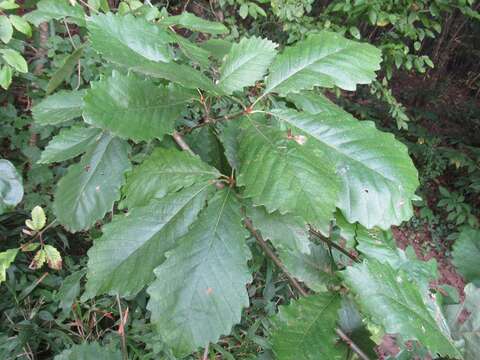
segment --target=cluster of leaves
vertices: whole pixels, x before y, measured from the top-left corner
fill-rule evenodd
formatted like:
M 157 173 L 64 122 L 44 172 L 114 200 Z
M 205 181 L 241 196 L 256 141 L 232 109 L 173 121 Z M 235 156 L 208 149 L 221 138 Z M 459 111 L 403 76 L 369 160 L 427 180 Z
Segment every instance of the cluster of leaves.
M 56 133 L 38 158 L 38 164 L 68 164 L 52 196 L 54 220 L 48 226 L 42 209 L 35 206 L 23 232 L 32 239 L 25 246 L 0 253 L 1 282 L 17 254 L 36 250 L 30 269 L 40 268 L 46 260 L 50 268 L 59 270 L 63 262 L 56 248 L 42 239 L 44 231 L 58 223 L 71 232 L 101 229 L 88 253 L 88 264 L 66 278 L 57 296 L 68 310 L 81 294 L 80 307 L 117 295 L 120 336 L 125 330 L 127 313 L 122 311 L 120 297 L 137 300 L 140 313 L 135 318 L 144 328 L 147 309 L 157 342 L 164 357 L 182 357 L 209 346 L 223 354 L 223 348 L 213 344 L 240 322 L 254 292 L 259 261 L 268 254 L 290 279 L 298 279 L 311 290 L 306 292 L 293 280 L 302 298 L 281 307 L 277 315 L 273 305 L 263 307 L 268 315 L 268 340 L 252 340 L 279 359 L 346 358 L 353 338 L 359 356 L 372 353 L 371 330 L 378 326 L 380 333 L 396 334 L 403 349 L 408 340 L 416 340 L 421 351 L 437 356 L 473 359 L 478 343 L 474 337 L 479 327 L 475 317 L 463 324 L 459 313 L 476 309 L 478 274 L 471 261 L 462 262 L 462 253 L 471 248 L 474 235 L 466 233 L 456 254 L 469 285 L 465 304 L 457 304 L 429 286 L 438 276 L 436 262 L 419 262 L 411 249 L 397 250 L 388 228 L 411 218 L 418 178 L 406 147 L 389 134 L 379 131 L 371 121 L 360 121 L 328 99 L 320 88 L 334 88 L 352 92 L 360 84 L 371 84 L 380 68 L 381 51 L 371 45 L 350 40 L 334 32 L 321 31 L 279 51 L 276 43 L 253 35 L 231 43 L 222 37 L 228 30 L 223 24 L 208 21 L 187 12 L 174 16 L 137 1 L 124 1 L 113 14 L 105 1 L 90 2 L 89 15 L 76 2 L 41 0 L 26 19 L 35 24 L 56 19 L 75 27 L 89 39 L 72 38 L 72 52 L 42 85 L 47 95 L 31 109 L 37 126 Z M 22 198 L 21 178 L 10 162 L 1 159 L 7 175 L 1 177 L 2 213 L 17 204 Z M 92 342 L 57 352 L 57 359 L 90 358 L 121 358 L 122 353 Z M 74 67 L 95 51 L 104 63 L 97 71 L 71 80 Z M 346 242 L 347 251 L 337 244 L 339 238 Z M 252 239 L 256 239 L 265 253 L 259 252 Z M 192 41 L 201 32 L 202 43 Z M 78 283 L 86 275 L 85 289 Z M 193 35 L 189 38 L 179 35 L 186 31 Z M 258 324 L 250 326 L 254 337 Z M 66 84 L 70 90 L 56 90 Z M 125 356 L 128 345 L 121 344 Z M 271 273 L 265 283 L 272 284 Z

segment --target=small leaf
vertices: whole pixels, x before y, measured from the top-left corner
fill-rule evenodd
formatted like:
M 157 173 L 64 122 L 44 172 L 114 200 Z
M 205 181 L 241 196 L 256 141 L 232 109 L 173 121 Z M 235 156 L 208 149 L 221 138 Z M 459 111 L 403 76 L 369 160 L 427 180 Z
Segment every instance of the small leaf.
M 3 15 L 1 16 L 0 17 L 0 40 L 5 43 L 9 43 L 12 37 L 13 33 L 13 29 L 12 25 L 7 16 Z
M 15 207 L 18 203 L 22 200 L 24 192 L 22 179 L 13 164 L 7 160 L 0 159 L 0 215 Z
M 62 267 L 62 259 L 61 255 L 58 250 L 54 247 L 50 245 L 45 245 L 44 249 L 47 263 L 49 268 L 56 270 L 60 270 Z
M 69 167 L 67 173 L 59 182 L 55 194 L 53 209 L 55 215 L 61 224 L 65 226 L 69 231 L 74 232 L 87 229 L 104 216 L 107 212 L 112 210 L 113 203 L 120 198 L 120 188 L 124 181 L 124 173 L 131 168 L 128 156 L 128 144 L 124 141 L 104 133 L 101 138 L 84 154 L 80 162 Z
M 278 360 L 296 360 L 325 359 L 340 360 L 345 358 L 348 349 L 342 344 L 336 341 L 335 329 L 337 318 L 337 313 L 340 307 L 340 298 L 337 294 L 323 293 L 302 298 L 297 301 L 293 301 L 289 306 L 281 306 L 277 315 L 273 321 L 274 325 L 271 337 L 272 349 Z
M 245 19 L 248 15 L 248 5 L 247 3 L 243 3 L 240 7 L 239 12 L 240 17 L 243 19 Z
M 90 146 L 94 144 L 102 132 L 101 129 L 90 127 L 87 128 L 78 126 L 73 126 L 61 130 L 60 133 L 52 138 L 47 146 L 41 154 L 41 157 L 38 163 L 49 164 L 47 163 L 59 162 L 73 158 L 87 151 Z
M 41 125 L 56 125 L 73 119 L 81 116 L 83 107 L 84 106 L 83 97 L 85 93 L 84 91 L 60 91 L 43 99 L 39 104 L 35 105 L 32 109 L 32 114 L 35 121 Z
M 61 287 L 57 293 L 55 297 L 59 302 L 59 307 L 62 308 L 63 312 L 69 312 L 71 309 L 73 304 L 80 294 L 81 280 L 86 273 L 86 269 L 82 269 L 71 274 L 64 278 Z
M 39 250 L 38 250 L 35 255 L 32 261 L 29 266 L 29 269 L 35 270 L 39 269 L 43 266 L 46 261 L 46 253 L 44 249 L 43 248 Z
M 40 23 L 47 22 L 53 19 L 58 20 L 65 19 L 78 25 L 83 26 L 85 25 L 85 13 L 82 6 L 71 6 L 68 0 L 41 0 L 36 4 L 38 9 L 25 14 L 25 19 L 36 26 L 39 26 Z
M 30 219 L 26 221 L 26 225 L 32 230 L 37 231 L 39 231 L 45 226 L 46 222 L 46 217 L 43 209 L 39 206 L 35 206 L 32 211 L 31 214 L 31 221 Z
M 18 252 L 18 249 L 9 249 L 5 251 L 0 253 L 0 284 L 4 281 L 6 280 L 6 271 L 13 262 Z
M 224 34 L 228 33 L 228 29 L 221 23 L 217 22 L 209 21 L 202 18 L 198 17 L 191 13 L 184 11 L 180 15 L 170 16 L 160 21 L 160 24 L 166 26 L 170 26 L 174 25 L 178 27 L 185 28 L 197 32 L 201 32 L 216 35 Z
M 226 93 L 230 94 L 235 91 L 241 91 L 244 87 L 254 85 L 256 81 L 262 79 L 266 72 L 268 67 L 275 57 L 277 44 L 265 39 L 254 37 L 250 38 L 244 38 L 237 44 L 233 44 L 229 52 L 226 56 L 220 71 L 220 79 L 218 84 Z
M 51 94 L 62 82 L 72 74 L 74 68 L 77 64 L 83 53 L 84 47 L 82 46 L 77 48 L 74 52 L 67 57 L 62 65 L 55 72 L 50 79 L 47 86 L 46 91 L 47 95 Z
M 7 10 L 11 10 L 18 9 L 19 7 L 19 5 L 15 3 L 15 0 L 3 0 L 5 1 L 0 1 L 0 9 Z
M 148 140 L 156 138 L 161 139 L 164 135 L 173 133 L 175 122 L 188 102 L 192 101 L 194 96 L 191 92 L 176 86 L 164 86 L 145 81 L 134 75 L 125 76 L 114 71 L 111 77 L 93 83 L 84 98 L 85 104 L 83 116 L 87 123 L 109 130 L 114 134 L 126 139 L 131 139 L 135 141 Z
M 480 230 L 466 227 L 468 228 L 463 229 L 454 244 L 452 253 L 453 259 L 453 263 L 460 273 L 464 277 L 467 282 L 473 282 L 476 286 L 480 286 L 480 269 L 479 265 L 480 253 Z
M 11 66 L 18 71 L 22 73 L 27 73 L 28 71 L 28 67 L 27 63 L 23 57 L 18 51 L 11 49 L 0 49 L 0 53 L 2 54 L 4 60 Z
M 16 15 L 9 15 L 9 19 L 11 23 L 15 29 L 29 37 L 32 35 L 32 31 L 29 23 L 21 17 L 20 17 Z
M 8 90 L 9 86 L 11 85 L 12 79 L 13 74 L 12 69 L 9 65 L 3 65 L 0 69 L 0 85 L 3 89 Z
M 95 342 L 91 343 L 86 343 L 79 345 L 74 345 L 70 348 L 66 350 L 55 356 L 54 360 L 89 360 L 93 359 L 104 360 L 122 360 L 122 355 L 119 349 L 112 346 L 107 347 L 103 347 Z

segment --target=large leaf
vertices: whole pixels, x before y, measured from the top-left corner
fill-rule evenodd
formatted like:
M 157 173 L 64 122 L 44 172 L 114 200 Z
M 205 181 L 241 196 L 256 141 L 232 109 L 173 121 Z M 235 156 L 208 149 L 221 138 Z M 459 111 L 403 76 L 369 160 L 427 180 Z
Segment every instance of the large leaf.
M 332 219 L 339 188 L 338 180 L 332 175 L 334 168 L 321 148 L 317 146 L 310 146 L 312 142 L 304 143 L 302 138 L 288 137 L 288 132 L 260 124 L 252 120 L 240 140 L 239 158 L 241 162 L 238 180 L 238 184 L 245 187 L 244 195 L 252 200 L 255 205 L 264 205 L 270 213 L 279 209 L 281 214 L 289 212 L 301 217 L 305 221 L 325 230 Z
M 139 65 L 139 63 L 152 61 L 157 62 L 170 62 L 173 58 L 173 54 L 169 46 L 170 38 L 167 33 L 158 26 L 147 21 L 143 18 L 139 17 L 137 18 L 132 15 L 121 16 L 110 13 L 105 15 L 101 14 L 90 17 L 87 22 L 87 28 L 90 34 L 90 38 L 93 48 L 100 53 L 106 58 L 112 61 L 131 67 Z
M 228 54 L 227 54 L 220 70 L 220 76 L 219 85 L 226 93 L 230 93 L 241 90 L 246 86 L 254 85 L 256 81 L 262 79 L 266 72 L 268 67 L 273 60 L 276 54 L 276 44 L 266 39 L 254 37 L 250 38 L 244 38 L 238 43 L 232 45 Z
M 55 125 L 81 116 L 83 107 L 84 106 L 83 97 L 86 93 L 83 91 L 61 91 L 47 97 L 32 108 L 32 114 L 35 121 L 41 125 Z
M 464 289 L 465 295 L 465 299 L 463 304 L 448 305 L 446 309 L 446 314 L 454 339 L 463 344 L 463 354 L 465 360 L 477 360 L 480 352 L 480 288 L 478 288 L 473 284 L 469 283 Z
M 130 207 L 146 205 L 152 199 L 157 198 L 161 198 L 170 192 L 174 192 L 184 187 L 190 186 L 195 183 L 206 183 L 211 182 L 220 176 L 220 173 L 214 168 L 205 163 L 197 156 L 193 156 L 188 153 L 173 149 L 157 148 L 141 165 L 136 167 L 128 178 L 125 189 L 127 206 Z
M 472 228 L 465 228 L 460 234 L 453 246 L 453 250 L 452 254 L 453 258 L 453 263 L 457 269 L 468 282 L 473 282 L 476 286 L 480 286 L 480 268 L 479 264 L 480 258 L 480 231 Z
M 320 93 L 313 91 L 305 91 L 300 93 L 295 94 L 291 94 L 286 98 L 291 101 L 292 101 L 299 110 L 303 110 L 311 114 L 321 114 L 326 117 L 337 118 L 340 122 L 340 118 L 341 119 L 353 120 L 355 118 L 352 115 L 331 101 L 324 95 Z
M 348 40 L 336 33 L 324 31 L 313 35 L 291 47 L 287 48 L 281 55 L 276 58 L 269 71 L 269 75 L 266 80 L 266 87 L 264 94 L 274 92 L 284 95 L 294 92 L 311 89 L 315 86 L 330 87 L 336 86 L 345 90 L 355 90 L 357 84 L 369 84 L 375 77 L 375 71 L 380 70 L 381 54 L 380 50 L 371 45 Z
M 70 165 L 66 175 L 59 181 L 56 191 L 53 209 L 58 221 L 72 232 L 87 229 L 104 216 L 107 212 L 112 210 L 113 203 L 120 197 L 120 188 L 124 181 L 124 174 L 131 166 L 127 155 L 128 145 L 125 141 L 115 138 L 108 134 L 104 134 L 83 156 L 79 164 Z
M 414 249 L 410 246 L 403 250 L 397 247 L 391 231 L 382 231 L 378 229 L 369 230 L 358 224 L 350 224 L 340 215 L 336 218 L 340 231 L 340 236 L 348 242 L 353 241 L 358 243 L 356 249 L 369 259 L 373 259 L 383 263 L 387 263 L 397 270 L 403 270 L 416 280 L 425 295 L 427 294 L 430 287 L 430 283 L 438 278 L 437 264 L 435 259 L 431 259 L 427 261 L 417 259 Z
M 200 184 L 184 189 L 179 192 L 169 194 L 160 200 L 152 200 L 147 206 L 134 208 L 127 214 L 120 214 L 115 216 L 112 222 L 103 227 L 103 236 L 95 241 L 94 245 L 88 252 L 89 258 L 86 291 L 86 297 L 107 293 L 114 294 L 118 293 L 123 296 L 134 295 L 153 279 L 153 270 L 165 260 L 164 253 L 173 248 L 177 239 L 186 233 L 191 223 L 196 219 L 197 215 L 204 206 L 209 190 L 213 186 L 206 184 Z
M 230 333 L 232 326 L 240 321 L 242 308 L 248 306 L 249 302 L 246 285 L 251 279 L 247 262 L 250 257 L 250 252 L 245 240 L 247 234 L 241 223 L 240 206 L 230 188 L 218 192 L 203 211 L 186 236 L 179 240 L 176 248 L 167 254 L 167 260 L 154 271 L 157 279 L 147 290 L 151 297 L 147 308 L 152 312 L 152 319 L 163 339 L 174 351 L 177 356 L 187 354 L 201 346 L 205 347 L 209 342 L 216 342 L 221 335 Z
M 78 156 L 87 150 L 91 144 L 95 142 L 100 135 L 102 131 L 101 129 L 91 127 L 87 128 L 78 126 L 72 126 L 72 127 L 61 130 L 59 134 L 52 138 L 47 146 L 41 155 L 39 163 L 46 163 L 59 162 Z
M 339 282 L 337 277 L 333 273 L 334 269 L 331 258 L 326 248 L 322 245 L 311 243 L 309 247 L 309 253 L 307 254 L 283 248 L 278 249 L 278 256 L 290 274 L 307 285 L 311 289 L 317 292 L 322 292 L 326 291 L 328 287 L 336 284 Z
M 460 357 L 459 352 L 455 347 L 449 334 L 436 323 L 437 314 L 433 313 L 431 304 L 425 304 L 426 298 L 416 284 L 403 270 L 396 270 L 386 263 L 381 263 L 374 260 L 370 260 L 355 266 L 347 268 L 344 272 L 346 284 L 357 293 L 359 302 L 364 312 L 372 317 L 375 322 L 382 325 L 387 333 L 400 335 L 403 341 L 412 340 L 417 340 L 426 347 L 434 354 L 445 356 Z
M 379 132 L 371 122 L 361 122 L 353 119 L 332 117 L 321 113 L 316 115 L 289 110 L 273 110 L 274 114 L 296 133 L 306 135 L 306 143 L 323 152 L 324 158 L 328 158 L 335 164 L 336 170 L 327 176 L 334 176 L 340 179 L 342 185 L 337 204 L 349 222 L 358 222 L 368 228 L 376 226 L 386 229 L 393 224 L 398 224 L 412 216 L 413 212 L 411 202 L 418 184 L 417 172 L 405 146 L 396 140 L 392 134 Z
M 37 10 L 32 11 L 25 15 L 25 18 L 30 22 L 36 26 L 40 26 L 40 23 L 47 22 L 53 19 L 57 20 L 64 19 L 71 21 L 81 26 L 85 25 L 85 14 L 82 6 L 78 5 L 74 6 L 69 0 L 42 0 L 37 3 Z
M 166 31 L 142 18 L 136 18 L 130 15 L 124 16 L 107 15 L 97 15 L 91 18 L 87 24 L 93 48 L 100 53 L 107 59 L 137 72 L 155 77 L 163 78 L 192 89 L 199 88 L 213 92 L 218 91 L 211 80 L 198 71 L 189 66 L 173 63 L 173 53 L 169 46 L 172 38 Z
M 116 349 L 111 346 L 107 347 L 103 347 L 95 342 L 91 343 L 86 343 L 78 345 L 75 345 L 59 354 L 60 355 L 55 356 L 54 360 L 89 360 L 93 359 L 106 360 L 122 360 L 122 355 L 119 349 L 117 347 Z
M 155 138 L 161 139 L 163 135 L 173 133 L 175 122 L 188 102 L 193 99 L 193 94 L 175 86 L 168 86 L 156 85 L 132 75 L 126 76 L 114 71 L 112 76 L 97 82 L 92 83 L 84 98 L 85 105 L 83 115 L 86 122 L 99 127 L 108 129 L 114 134 L 127 139 L 132 139 L 136 141 L 147 140 Z
M 272 348 L 278 360 L 304 360 L 323 359 L 328 360 L 339 359 L 344 359 L 346 354 L 346 348 L 341 344 L 336 344 L 336 339 L 335 330 L 337 318 L 337 313 L 340 307 L 340 298 L 337 294 L 323 293 L 302 298 L 297 301 L 293 301 L 290 305 L 280 307 L 279 313 L 274 320 L 274 329 L 271 336 Z
M 334 279 L 330 257 L 323 246 L 312 243 L 309 239 L 309 235 L 306 222 L 299 217 L 292 214 L 281 215 L 277 211 L 269 214 L 262 205 L 262 207 L 257 207 L 247 206 L 247 215 L 252 221 L 256 229 L 261 231 L 262 236 L 266 239 L 270 240 L 275 247 L 279 257 L 291 275 L 303 282 L 310 288 L 316 291 L 326 291 L 326 285 L 333 283 Z
M 6 280 L 6 271 L 13 262 L 18 252 L 18 249 L 9 249 L 5 251 L 0 253 L 0 284 L 4 281 Z
M 198 17 L 191 13 L 184 11 L 179 15 L 175 16 L 171 16 L 161 20 L 159 24 L 166 26 L 170 26 L 174 25 L 181 28 L 185 28 L 193 31 L 213 34 L 216 35 L 228 33 L 228 29 L 221 23 L 217 22 L 209 21 L 202 18 Z
M 14 207 L 22 200 L 24 192 L 22 178 L 13 165 L 10 161 L 4 159 L 0 159 L 0 215 Z
M 249 205 L 247 208 L 247 215 L 252 221 L 256 229 L 260 230 L 262 235 L 266 240 L 270 240 L 277 249 L 281 248 L 308 254 L 310 253 L 310 242 L 306 222 L 301 218 L 292 214 L 288 214 L 282 215 L 278 212 L 268 213 L 263 206 L 254 207 Z

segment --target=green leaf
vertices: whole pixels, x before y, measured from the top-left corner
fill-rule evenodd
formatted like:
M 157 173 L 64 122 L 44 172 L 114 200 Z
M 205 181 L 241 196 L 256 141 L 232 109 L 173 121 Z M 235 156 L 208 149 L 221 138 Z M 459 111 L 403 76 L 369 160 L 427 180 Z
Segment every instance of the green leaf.
M 245 285 L 252 280 L 247 263 L 251 256 L 246 241 L 247 233 L 241 223 L 240 205 L 229 188 L 217 193 L 185 236 L 177 242 L 178 246 L 167 254 L 167 260 L 155 270 L 156 280 L 147 290 L 151 297 L 147 307 L 152 313 L 152 320 L 166 344 L 170 346 L 177 356 L 187 354 L 211 342 L 217 342 L 221 334 L 230 334 L 233 325 L 240 322 L 242 308 L 248 306 L 249 300 Z
M 125 188 L 127 207 L 143 206 L 153 199 L 159 199 L 164 197 L 168 193 L 177 191 L 182 188 L 190 186 L 196 183 L 211 183 L 220 176 L 220 173 L 214 168 L 205 163 L 197 156 L 174 149 L 157 148 L 141 165 L 135 167 L 128 179 Z
M 12 25 L 7 16 L 3 15 L 1 16 L 0 17 L 0 40 L 5 43 L 9 43 L 13 35 L 13 29 Z
M 431 305 L 425 303 L 426 297 L 422 295 L 416 283 L 409 278 L 403 271 L 394 269 L 388 264 L 370 260 L 356 266 L 347 268 L 344 272 L 345 282 L 358 296 L 358 301 L 365 312 L 371 316 L 376 323 L 383 325 L 386 333 L 399 334 L 403 342 L 409 340 L 417 340 L 433 353 L 443 356 L 462 357 L 453 344 L 449 334 L 444 329 L 439 327 L 435 320 L 437 316 L 431 309 Z
M 323 293 L 302 298 L 297 301 L 293 301 L 289 306 L 280 306 L 278 314 L 273 321 L 274 327 L 271 337 L 272 348 L 278 360 L 337 359 L 344 359 L 346 355 L 346 348 L 341 344 L 337 344 L 335 332 L 337 317 L 337 313 L 340 307 L 340 298 L 337 294 Z
M 55 199 L 53 205 L 53 210 L 59 222 L 72 232 L 89 229 L 97 220 L 102 218 L 107 212 L 112 210 L 113 203 L 120 197 L 120 188 L 124 181 L 124 173 L 131 167 L 127 156 L 128 144 L 124 141 L 104 133 L 94 146 L 89 149 L 78 164 L 71 165 L 66 174 L 59 182 L 55 194 Z
M 73 126 L 69 128 L 62 129 L 59 134 L 52 138 L 46 148 L 41 154 L 41 157 L 38 163 L 49 164 L 47 163 L 60 162 L 75 157 L 83 153 L 93 144 L 97 141 L 102 131 L 101 129 L 91 127 L 87 128 L 79 126 Z
M 9 249 L 5 251 L 0 253 L 0 284 L 6 280 L 6 271 L 13 262 L 18 252 L 18 249 Z
M 250 124 L 241 137 L 239 147 L 240 169 L 237 184 L 245 187 L 244 196 L 252 199 L 255 205 L 264 205 L 270 213 L 279 209 L 281 214 L 289 212 L 299 216 L 305 221 L 323 230 L 328 229 L 329 222 L 332 219 L 339 188 L 339 182 L 332 174 L 334 170 L 325 153 L 318 147 L 311 146 L 308 142 L 302 144 L 302 139 L 288 137 L 288 133 L 250 120 Z
M 252 221 L 256 229 L 260 230 L 263 237 L 271 241 L 275 248 L 279 248 L 288 249 L 297 252 L 308 254 L 310 253 L 310 241 L 306 222 L 301 218 L 292 214 L 281 215 L 278 211 L 269 214 L 263 206 L 247 206 L 247 215 Z
M 27 73 L 28 71 L 28 65 L 24 58 L 23 57 L 18 51 L 11 49 L 0 49 L 0 52 L 5 62 L 18 71 L 22 73 Z
M 24 192 L 22 178 L 13 165 L 10 161 L 4 159 L 0 159 L 0 215 L 15 207 L 22 200 Z
M 199 44 L 199 46 L 206 50 L 215 58 L 219 60 L 222 60 L 229 52 L 233 44 L 230 42 L 226 40 L 222 39 L 210 39 L 206 41 Z
M 32 230 L 38 231 L 42 229 L 46 224 L 46 216 L 43 209 L 39 206 L 36 206 L 32 209 L 31 214 L 31 221 L 30 219 L 26 220 L 26 225 Z
M 56 270 L 61 270 L 62 266 L 62 258 L 60 252 L 54 247 L 50 245 L 45 245 L 44 250 L 46 256 L 46 260 L 49 268 Z
M 15 29 L 29 37 L 32 35 L 32 31 L 29 23 L 21 17 L 16 15 L 9 15 L 9 19 L 11 23 Z
M 0 1 L 0 9 L 8 10 L 12 10 L 20 8 L 19 7 L 19 5 L 15 3 L 15 0 L 3 0 L 5 1 Z
M 176 244 L 176 240 L 187 233 L 189 227 L 196 219 L 198 214 L 202 209 L 212 186 L 207 184 L 197 184 L 166 196 L 159 200 L 151 200 L 147 206 L 133 208 L 128 214 L 116 215 L 111 223 L 104 226 L 103 231 L 103 236 L 95 241 L 94 245 L 88 252 L 89 259 L 85 299 L 105 293 L 114 294 L 118 293 L 123 296 L 131 296 L 137 293 L 153 279 L 153 270 L 165 260 L 165 252 L 172 249 Z
M 63 311 L 65 313 L 69 312 L 72 308 L 72 306 L 80 294 L 81 280 L 86 273 L 86 269 L 81 269 L 81 270 L 74 272 L 63 279 L 62 285 L 55 297 L 59 302 L 59 306 Z
M 8 65 L 3 65 L 0 69 L 0 85 L 3 89 L 7 90 L 11 84 L 13 75 L 12 68 Z
M 181 28 L 186 28 L 193 31 L 207 33 L 215 35 L 225 34 L 228 33 L 228 30 L 222 23 L 209 21 L 202 18 L 198 17 L 191 13 L 184 11 L 180 15 L 174 16 L 170 16 L 160 21 L 160 24 L 166 26 L 172 26 L 174 25 Z
M 256 37 L 244 38 L 238 43 L 233 44 L 225 58 L 220 71 L 220 79 L 218 84 L 226 93 L 230 94 L 235 91 L 241 91 L 244 87 L 254 85 L 256 81 L 262 79 L 276 54 L 276 49 L 277 45 L 269 40 Z
M 148 140 L 156 138 L 161 139 L 163 135 L 173 133 L 175 126 L 175 122 L 188 102 L 194 98 L 192 93 L 175 86 L 161 86 L 144 80 L 134 75 L 124 76 L 117 72 L 113 72 L 112 76 L 97 82 L 92 83 L 84 98 L 85 105 L 83 115 L 86 122 L 98 127 L 110 130 L 114 134 L 126 139 L 132 139 L 136 141 Z
M 327 287 L 338 284 L 338 280 L 333 273 L 333 269 L 334 269 L 330 255 L 323 245 L 318 245 L 311 243 L 309 245 L 309 253 L 307 254 L 284 248 L 278 248 L 278 256 L 290 274 L 307 285 L 311 289 L 317 292 L 322 292 L 327 291 Z
M 122 360 L 122 355 L 119 349 L 112 346 L 107 347 L 103 347 L 95 342 L 91 343 L 86 343 L 79 345 L 74 345 L 69 349 L 65 350 L 54 358 L 54 360 L 89 360 L 93 359 L 110 360 Z
M 472 228 L 466 227 L 468 228 L 463 229 L 454 244 L 452 253 L 453 259 L 453 263 L 457 269 L 467 282 L 473 282 L 476 286 L 480 286 L 480 269 L 479 265 L 480 253 L 480 231 Z
M 465 294 L 465 299 L 463 304 L 450 305 L 446 307 L 446 316 L 453 336 L 455 340 L 462 344 L 463 359 L 468 360 L 476 360 L 480 351 L 480 289 L 471 283 L 466 285 L 464 290 Z
M 246 3 L 242 3 L 239 10 L 239 14 L 242 19 L 245 19 L 248 15 L 248 4 Z
M 430 287 L 430 283 L 438 278 L 437 264 L 435 258 L 428 261 L 418 260 L 412 247 L 408 247 L 404 250 L 397 248 L 396 244 L 391 231 L 382 231 L 378 229 L 369 230 L 358 224 L 349 224 L 341 215 L 337 215 L 336 223 L 340 230 L 340 236 L 348 242 L 358 242 L 356 249 L 369 259 L 373 259 L 383 263 L 387 263 L 397 270 L 401 269 L 407 273 L 419 284 L 424 294 L 427 294 Z
M 84 104 L 83 97 L 86 93 L 83 91 L 60 91 L 43 99 L 39 104 L 35 105 L 32 109 L 32 114 L 36 122 L 41 125 L 56 125 L 73 119 L 81 116 Z
M 187 65 L 177 64 L 172 62 L 170 63 L 161 63 L 147 62 L 130 68 L 131 70 L 150 76 L 169 80 L 190 89 L 195 89 L 199 88 L 210 92 L 217 95 L 222 95 L 221 89 L 220 89 L 214 85 L 212 81 L 200 72 Z
M 167 33 L 158 26 L 148 22 L 142 18 L 136 18 L 131 15 L 121 16 L 108 13 L 95 15 L 89 18 L 87 22 L 87 28 L 90 34 L 90 38 L 93 48 L 109 60 L 130 67 L 134 67 L 142 63 L 155 62 L 168 62 L 173 59 L 172 52 L 168 45 L 170 38 Z
M 176 34 L 169 34 L 172 38 L 178 45 L 183 54 L 194 63 L 200 64 L 203 68 L 207 68 L 210 66 L 211 62 L 209 58 L 211 54 L 206 50 L 196 45 L 196 44 L 181 36 Z
M 292 94 L 288 95 L 287 99 L 293 102 L 297 108 L 311 114 L 321 114 L 327 117 L 341 119 L 354 120 L 355 118 L 349 113 L 331 101 L 323 94 L 312 91 L 306 91 L 296 94 Z
M 53 19 L 58 20 L 65 19 L 80 26 L 85 26 L 85 13 L 82 6 L 79 5 L 73 6 L 69 3 L 69 0 L 42 0 L 37 3 L 37 10 L 32 11 L 25 15 L 24 18 L 31 23 L 38 27 L 40 23 L 47 22 Z
M 80 46 L 82 47 L 77 48 L 74 52 L 67 57 L 62 65 L 55 72 L 50 79 L 47 86 L 46 91 L 47 95 L 51 94 L 63 81 L 71 75 L 74 69 L 82 55 L 83 54 L 84 46 Z
M 361 122 L 348 117 L 340 118 L 322 113 L 315 115 L 288 110 L 273 110 L 274 115 L 280 119 L 295 132 L 306 136 L 306 144 L 322 152 L 324 161 L 328 158 L 335 164 L 335 171 L 327 175 L 334 176 L 341 181 L 342 187 L 336 204 L 342 211 L 349 222 L 358 222 L 368 228 L 376 226 L 386 229 L 393 225 L 397 225 L 411 217 L 413 213 L 411 202 L 418 184 L 418 174 L 409 156 L 406 146 L 396 140 L 392 134 L 378 131 L 372 122 Z
M 275 92 L 281 95 L 311 89 L 315 86 L 330 87 L 336 86 L 345 90 L 355 90 L 357 84 L 369 84 L 375 77 L 375 71 L 380 70 L 381 54 L 380 50 L 371 45 L 348 40 L 336 33 L 323 31 L 318 34 L 312 35 L 292 47 L 288 47 L 274 62 L 271 67 L 266 82 L 266 87 L 264 94 Z

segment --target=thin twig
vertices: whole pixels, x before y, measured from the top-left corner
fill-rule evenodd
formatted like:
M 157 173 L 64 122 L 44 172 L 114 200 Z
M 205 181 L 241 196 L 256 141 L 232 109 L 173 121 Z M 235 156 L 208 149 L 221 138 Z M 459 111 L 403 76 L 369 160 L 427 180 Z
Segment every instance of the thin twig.
M 202 360 L 208 360 L 209 350 L 209 343 L 207 343 L 207 344 L 204 351 L 202 358 Z
M 174 140 L 182 150 L 189 152 L 190 154 L 195 155 L 195 154 L 183 138 L 181 134 L 175 131 L 172 136 Z
M 327 244 L 331 247 L 342 253 L 348 257 L 352 260 L 357 263 L 361 262 L 359 258 L 352 254 L 348 252 L 348 251 L 329 239 L 325 237 L 320 233 L 312 228 L 309 229 L 310 234 L 314 235 L 316 237 Z
M 118 332 L 121 338 L 121 345 L 123 358 L 124 360 L 128 360 L 128 356 L 126 344 L 125 332 L 124 325 L 125 327 L 125 322 L 121 306 L 119 294 L 118 295 L 118 292 L 116 296 L 118 305 L 120 318 L 120 323 Z
M 256 230 L 253 226 L 252 222 L 247 218 L 244 221 L 246 227 L 256 239 L 258 244 L 271 259 L 282 271 L 286 276 L 290 282 L 293 287 L 303 296 L 307 296 L 308 294 L 298 282 L 289 273 L 279 258 L 275 254 L 259 233 Z M 370 360 L 369 358 L 341 329 L 337 328 L 336 327 L 335 331 L 342 341 L 344 341 L 350 348 L 353 351 L 357 354 L 360 359 L 365 360 Z
M 292 286 L 303 296 L 308 296 L 308 294 L 298 282 L 295 278 L 290 275 L 288 271 L 280 260 L 275 254 L 263 238 L 254 227 L 250 219 L 246 218 L 244 221 L 245 226 L 251 233 L 255 238 L 260 246 L 263 250 L 271 259 L 282 271 L 288 279 Z

